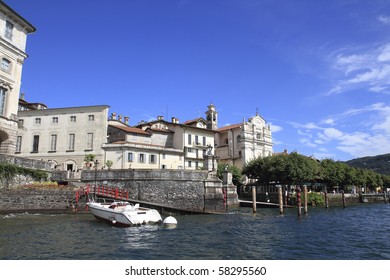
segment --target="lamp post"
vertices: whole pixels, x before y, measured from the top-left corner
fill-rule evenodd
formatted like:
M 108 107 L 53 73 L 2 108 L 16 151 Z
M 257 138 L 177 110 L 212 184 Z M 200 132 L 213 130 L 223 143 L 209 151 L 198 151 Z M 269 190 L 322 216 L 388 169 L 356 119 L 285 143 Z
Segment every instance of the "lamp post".
M 97 178 L 97 171 L 98 165 L 99 163 L 97 159 L 96 159 L 94 163 L 95 173 L 95 178 L 94 193 L 94 199 L 96 202 L 96 194 Z

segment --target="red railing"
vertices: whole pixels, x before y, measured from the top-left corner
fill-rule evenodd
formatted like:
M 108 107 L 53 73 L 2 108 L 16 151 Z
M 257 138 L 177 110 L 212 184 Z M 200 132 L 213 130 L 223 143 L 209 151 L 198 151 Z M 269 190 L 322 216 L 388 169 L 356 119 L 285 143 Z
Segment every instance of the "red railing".
M 80 189 L 75 192 L 76 199 L 75 200 L 77 204 L 78 202 L 80 197 L 85 196 L 83 195 L 88 196 L 89 193 L 95 193 L 100 196 L 123 200 L 128 200 L 128 191 L 124 189 L 116 187 L 101 186 L 97 185 L 97 186 L 88 184 L 84 187 L 80 187 Z

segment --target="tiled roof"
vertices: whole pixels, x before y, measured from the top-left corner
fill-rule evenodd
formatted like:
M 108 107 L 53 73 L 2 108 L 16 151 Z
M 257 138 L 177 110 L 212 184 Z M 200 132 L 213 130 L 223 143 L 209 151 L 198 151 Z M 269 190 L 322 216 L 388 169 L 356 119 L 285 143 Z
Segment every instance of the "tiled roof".
M 225 131 L 233 129 L 240 128 L 242 124 L 232 124 L 234 125 L 230 125 L 228 126 L 222 127 L 216 130 L 219 132 Z
M 149 135 L 151 134 L 139 128 L 137 128 L 126 126 L 121 126 L 109 125 L 111 126 L 124 131 L 130 133 L 140 134 L 145 135 Z

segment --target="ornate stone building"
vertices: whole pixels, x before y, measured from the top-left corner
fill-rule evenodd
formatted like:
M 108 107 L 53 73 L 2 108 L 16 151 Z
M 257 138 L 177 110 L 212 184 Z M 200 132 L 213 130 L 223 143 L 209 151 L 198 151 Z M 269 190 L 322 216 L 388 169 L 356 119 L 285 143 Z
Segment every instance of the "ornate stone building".
M 27 35 L 37 30 L 27 21 L 2 1 L 0 1 L 0 79 L 0 153 L 7 154 L 14 154 L 16 146 L 16 137 L 18 125 L 18 121 L 17 117 L 19 96 L 21 84 L 22 67 L 27 55 L 25 51 L 26 47 Z
M 245 163 L 258 157 L 265 157 L 273 154 L 273 147 L 271 129 L 269 124 L 256 112 L 256 115 L 247 121 L 243 120 L 244 122 L 227 126 L 217 129 L 216 134 L 216 154 L 221 162 L 241 168 L 243 167 Z

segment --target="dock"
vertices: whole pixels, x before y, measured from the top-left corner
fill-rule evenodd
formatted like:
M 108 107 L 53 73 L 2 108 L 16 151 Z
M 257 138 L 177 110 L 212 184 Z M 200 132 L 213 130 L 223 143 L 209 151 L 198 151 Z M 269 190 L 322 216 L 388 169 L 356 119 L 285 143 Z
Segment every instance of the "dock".
M 256 202 L 256 206 L 260 208 L 279 208 L 279 204 L 275 203 L 265 202 Z M 251 201 L 239 200 L 239 206 L 242 207 L 252 207 L 253 205 L 253 201 Z M 289 205 L 285 205 L 282 207 L 287 208 L 294 208 L 294 206 Z

